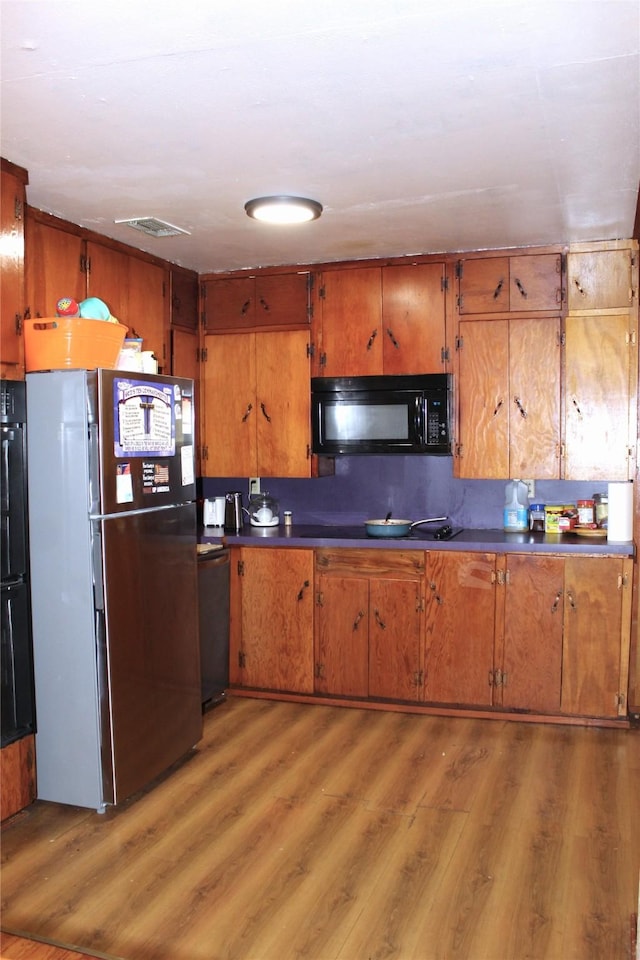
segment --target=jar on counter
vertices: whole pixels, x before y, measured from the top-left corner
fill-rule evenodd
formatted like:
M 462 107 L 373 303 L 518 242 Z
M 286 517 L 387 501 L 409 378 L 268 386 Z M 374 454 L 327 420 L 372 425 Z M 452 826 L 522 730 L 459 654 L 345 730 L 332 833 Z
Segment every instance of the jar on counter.
M 541 503 L 534 503 L 530 505 L 529 512 L 529 527 L 532 532 L 544 532 L 545 528 L 545 504 Z
M 595 521 L 598 527 L 607 527 L 608 521 L 608 494 L 604 493 L 595 493 L 593 496 Z
M 578 523 L 582 525 L 591 524 L 594 522 L 595 513 L 594 508 L 594 499 L 577 500 L 578 519 Z

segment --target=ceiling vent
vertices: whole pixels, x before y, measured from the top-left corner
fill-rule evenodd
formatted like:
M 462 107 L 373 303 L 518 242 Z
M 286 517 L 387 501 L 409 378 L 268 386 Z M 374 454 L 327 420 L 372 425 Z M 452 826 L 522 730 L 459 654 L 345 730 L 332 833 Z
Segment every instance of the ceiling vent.
M 190 235 L 190 232 L 171 224 L 152 217 L 138 218 L 118 220 L 113 221 L 118 224 L 125 224 L 148 235 L 156 238 L 177 236 L 183 234 Z

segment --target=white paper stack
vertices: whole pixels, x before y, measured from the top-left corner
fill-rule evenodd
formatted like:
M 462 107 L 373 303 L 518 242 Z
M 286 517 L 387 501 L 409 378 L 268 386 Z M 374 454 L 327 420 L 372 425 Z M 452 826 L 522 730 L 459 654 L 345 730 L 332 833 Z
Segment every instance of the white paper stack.
M 633 539 L 633 481 L 626 482 L 612 482 L 608 484 L 608 541 L 628 542 Z

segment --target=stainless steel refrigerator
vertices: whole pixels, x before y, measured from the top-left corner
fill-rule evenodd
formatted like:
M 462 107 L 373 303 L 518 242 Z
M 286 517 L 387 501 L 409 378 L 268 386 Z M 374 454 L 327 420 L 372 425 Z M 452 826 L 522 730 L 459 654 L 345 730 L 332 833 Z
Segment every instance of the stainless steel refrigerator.
M 194 392 L 192 380 L 109 370 L 70 370 L 27 374 L 27 390 L 29 479 L 28 483 L 35 697 L 37 711 L 36 762 L 37 798 L 104 810 L 106 805 L 120 803 L 165 771 L 197 743 L 202 735 L 199 651 L 194 456 Z

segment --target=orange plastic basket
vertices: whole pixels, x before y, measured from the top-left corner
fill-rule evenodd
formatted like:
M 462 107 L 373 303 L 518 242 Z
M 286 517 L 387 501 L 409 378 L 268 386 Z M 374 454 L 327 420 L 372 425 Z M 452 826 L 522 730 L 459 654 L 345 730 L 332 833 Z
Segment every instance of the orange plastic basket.
M 57 369 L 74 369 L 115 368 L 128 328 L 123 324 L 84 318 L 55 317 L 24 321 L 25 349 L 25 367 L 27 372 Z

